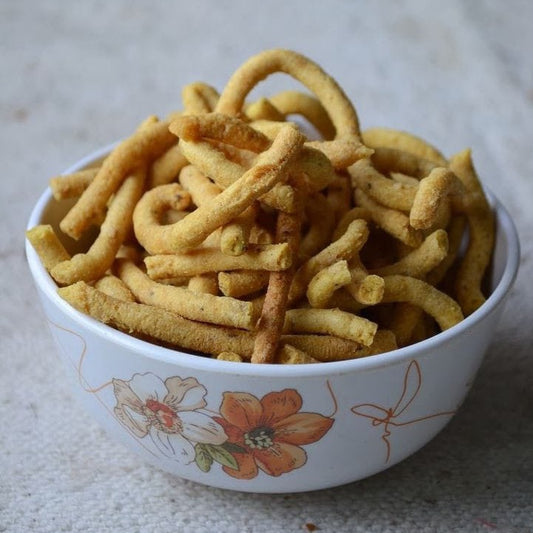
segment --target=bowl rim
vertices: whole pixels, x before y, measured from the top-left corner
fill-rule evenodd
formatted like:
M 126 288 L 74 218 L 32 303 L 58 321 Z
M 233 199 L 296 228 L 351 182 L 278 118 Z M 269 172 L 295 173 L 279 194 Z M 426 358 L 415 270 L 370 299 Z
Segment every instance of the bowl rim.
M 500 280 L 484 304 L 477 310 L 455 326 L 421 342 L 374 356 L 316 364 L 298 365 L 283 365 L 273 364 L 255 365 L 219 360 L 159 346 L 136 338 L 100 322 L 86 314 L 79 312 L 57 294 L 57 285 L 42 264 L 37 254 L 27 239 L 25 244 L 26 256 L 35 284 L 40 288 L 51 302 L 80 326 L 107 341 L 119 344 L 125 348 L 160 362 L 185 366 L 196 370 L 226 374 L 238 374 L 243 376 L 266 377 L 313 377 L 334 375 L 357 371 L 362 371 L 391 366 L 418 356 L 427 354 L 466 332 L 472 327 L 480 322 L 498 306 L 510 290 L 517 276 L 520 257 L 520 248 L 517 230 L 507 210 L 493 194 L 487 190 L 487 195 L 496 215 L 496 231 L 502 231 L 506 237 L 507 251 L 506 262 Z M 44 210 L 52 198 L 51 189 L 48 187 L 40 196 L 33 209 L 28 220 L 27 230 L 40 223 Z M 110 152 L 116 142 L 90 153 L 66 169 L 63 174 L 71 173 L 81 169 Z

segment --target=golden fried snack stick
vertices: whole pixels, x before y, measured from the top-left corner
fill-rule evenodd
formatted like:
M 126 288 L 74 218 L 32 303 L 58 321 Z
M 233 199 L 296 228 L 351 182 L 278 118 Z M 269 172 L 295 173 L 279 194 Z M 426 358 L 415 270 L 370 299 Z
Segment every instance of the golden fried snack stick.
M 452 218 L 447 228 L 448 252 L 445 258 L 432 270 L 426 275 L 426 281 L 432 285 L 437 286 L 444 278 L 446 274 L 456 259 L 458 255 L 464 235 L 466 224 L 465 216 L 459 214 Z
M 98 236 L 87 252 L 82 254 L 77 254 L 69 260 L 61 262 L 54 267 L 51 272 L 52 277 L 60 284 L 70 284 L 80 280 L 87 281 L 92 281 L 102 277 L 111 266 L 117 253 L 132 225 L 132 213 L 143 192 L 146 172 L 144 167 L 136 170 L 133 174 L 126 178 L 114 196 L 102 225 Z
M 351 282 L 347 284 L 344 288 L 358 303 L 365 305 L 374 305 L 382 301 L 384 290 L 384 282 L 381 276 L 373 274 L 369 274 L 359 258 L 359 254 L 355 254 L 350 260 L 349 265 L 349 270 L 351 278 Z
M 371 148 L 391 148 L 404 151 L 443 167 L 447 166 L 447 162 L 442 153 L 426 141 L 410 133 L 404 131 L 388 128 L 376 127 L 362 131 L 362 138 L 365 145 Z
M 326 199 L 321 193 L 315 193 L 307 198 L 305 209 L 309 225 L 309 228 L 306 233 L 302 238 L 298 252 L 298 256 L 299 260 L 304 261 L 315 255 L 327 245 L 331 242 L 331 237 L 333 232 L 335 221 L 334 213 Z
M 121 280 L 128 286 L 139 302 L 171 311 L 187 319 L 249 330 L 254 328 L 257 318 L 254 312 L 253 303 L 223 296 L 215 296 L 205 293 L 194 293 L 186 288 L 163 285 L 152 280 L 131 261 L 119 260 L 116 264 L 116 271 Z
M 354 359 L 391 351 L 398 348 L 394 335 L 390 330 L 378 329 L 374 337 L 373 343 L 368 347 L 352 341 L 329 335 L 283 335 L 281 339 L 281 345 L 288 344 L 294 347 L 305 352 L 315 359 L 325 362 Z
M 247 251 L 237 256 L 223 254 L 220 249 L 209 247 L 195 249 L 188 252 L 171 254 L 155 255 L 146 257 L 144 261 L 146 266 L 148 275 L 155 280 L 186 276 L 193 276 L 210 272 L 219 272 L 235 270 L 259 270 L 276 271 L 285 270 L 291 266 L 292 256 L 287 243 L 268 245 L 249 245 Z
M 436 267 L 444 260 L 448 253 L 448 235 L 445 230 L 439 229 L 427 236 L 419 247 L 414 249 L 395 263 L 379 268 L 371 270 L 372 273 L 380 276 L 393 275 L 404 275 L 422 279 L 425 275 Z
M 349 176 L 346 174 L 337 173 L 335 179 L 326 187 L 326 198 L 332 212 L 333 210 L 336 226 L 340 221 L 352 207 L 352 203 L 353 191 L 351 185 Z
M 182 90 L 182 101 L 184 109 L 184 113 L 191 114 L 200 114 L 212 112 L 215 108 L 219 98 L 219 94 L 217 90 L 208 84 L 201 82 L 195 82 L 185 86 Z
M 243 362 L 243 358 L 240 355 L 233 352 L 225 351 L 226 352 L 222 352 L 215 357 L 218 360 L 234 362 Z
M 176 138 L 168 129 L 168 123 L 163 121 L 153 124 L 138 131 L 117 146 L 104 161 L 97 175 L 76 203 L 63 219 L 60 224 L 61 230 L 73 238 L 78 239 L 91 222 L 105 207 L 109 199 L 125 179 L 135 168 L 160 155 L 176 142 Z
M 237 116 L 241 113 L 246 97 L 256 84 L 271 74 L 278 72 L 283 72 L 290 75 L 299 81 L 316 95 L 326 110 L 335 128 L 337 138 L 359 136 L 359 127 L 357 115 L 353 106 L 338 83 L 318 65 L 309 59 L 293 51 L 280 49 L 275 49 L 262 52 L 249 59 L 234 72 L 220 96 L 216 109 L 220 113 Z
M 179 172 L 179 182 L 190 194 L 193 202 L 197 207 L 212 199 L 222 192 L 222 189 L 215 184 L 193 165 L 188 165 Z
M 465 212 L 468 221 L 470 237 L 466 252 L 458 268 L 455 287 L 457 298 L 465 315 L 469 315 L 485 302 L 485 297 L 481 290 L 482 281 L 490 261 L 494 244 L 495 234 L 495 226 L 494 215 L 485 197 L 479 180 L 472 162 L 470 150 L 464 150 L 450 158 L 450 168 L 458 177 L 473 196 L 475 195 L 475 200 Z
M 282 364 L 301 364 L 318 363 L 319 361 L 303 351 L 298 349 L 293 346 L 289 344 L 284 344 L 278 351 L 277 357 L 275 362 Z
M 287 90 L 270 97 L 270 102 L 285 116 L 295 114 L 301 115 L 311 123 L 322 136 L 326 140 L 334 139 L 336 131 L 326 110 L 320 101 L 311 95 L 297 91 L 291 90 Z
M 224 153 L 216 149 L 208 141 L 194 142 L 189 142 L 180 140 L 180 146 L 183 152 L 192 165 L 199 171 L 205 175 L 210 177 L 220 189 L 225 189 L 241 178 L 246 171 L 246 169 L 238 163 L 227 159 Z M 267 192 L 260 200 L 266 204 L 274 208 L 287 212 L 294 212 L 296 208 L 294 196 L 294 191 L 291 186 L 281 183 L 277 183 L 272 190 Z
M 191 202 L 191 196 L 179 183 L 171 183 L 165 185 L 161 185 L 146 192 L 137 203 L 133 212 L 133 224 L 135 235 L 140 244 L 151 254 L 172 253 L 173 249 L 168 244 L 171 237 L 174 224 L 162 225 L 163 214 L 169 210 L 182 211 L 188 208 Z
M 270 363 L 274 362 L 284 324 L 288 300 L 288 295 L 294 272 L 294 268 L 281 272 L 274 272 L 270 273 L 268 284 L 259 320 L 257 324 L 257 331 L 251 361 L 253 363 Z M 276 228 L 276 241 L 285 242 L 289 247 L 292 256 L 294 257 L 300 241 L 301 213 L 289 214 L 279 212 Z
M 188 164 L 188 160 L 183 154 L 177 142 L 174 145 L 152 162 L 148 172 L 147 185 L 147 189 L 151 189 L 158 186 L 170 183 L 176 179 L 180 172 L 180 170 Z
M 420 179 L 428 175 L 438 165 L 431 161 L 422 158 L 406 151 L 393 148 L 379 147 L 374 149 L 371 158 L 373 164 L 376 169 L 383 174 L 386 175 L 392 172 L 399 172 L 406 175 Z
M 230 351 L 250 357 L 253 346 L 253 335 L 247 331 L 188 320 L 170 311 L 149 305 L 123 301 L 109 296 L 82 281 L 75 284 L 58 289 L 58 294 L 79 311 L 85 313 L 102 322 L 130 334 L 145 336 L 174 345 L 186 350 L 190 350 L 208 354 Z
M 311 279 L 307 288 L 306 294 L 309 302 L 313 308 L 323 308 L 328 307 L 328 303 L 336 290 L 352 282 L 352 277 L 346 260 L 342 260 L 326 267 L 320 271 Z
M 270 147 L 271 143 L 270 139 L 260 132 L 251 127 L 246 123 L 238 118 L 218 113 L 211 113 L 200 115 L 184 115 L 171 122 L 169 126 L 170 131 L 184 141 L 197 142 L 207 139 L 219 141 L 240 148 L 259 153 L 266 151 Z
M 254 224 L 257 210 L 257 206 L 253 204 L 239 214 L 229 223 L 222 227 L 220 238 L 220 246 L 223 253 L 230 255 L 240 255 L 247 249 L 251 229 Z
M 371 156 L 373 151 L 361 144 L 360 139 L 351 137 L 349 138 L 337 138 L 332 141 L 308 141 L 305 147 L 313 148 L 322 152 L 328 159 L 333 167 L 337 170 L 343 170 L 347 168 L 358 160 Z
M 94 179 L 99 170 L 99 167 L 95 168 L 88 168 L 67 175 L 63 175 L 51 178 L 49 184 L 55 199 L 59 201 L 70 198 L 77 198 L 83 193 Z
M 424 310 L 419 306 L 406 302 L 398 302 L 395 305 L 389 327 L 392 332 L 394 333 L 399 347 L 409 345 L 412 341 L 413 336 L 418 324 L 422 322 L 424 318 Z
M 385 292 L 382 300 L 384 303 L 391 302 L 406 302 L 411 303 L 420 307 L 437 321 L 442 330 L 448 329 L 461 321 L 464 317 L 457 302 L 431 285 L 421 280 L 407 276 L 395 275 L 383 277 L 385 281 Z
M 300 299 L 306 292 L 308 284 L 315 275 L 321 270 L 330 265 L 343 259 L 349 259 L 360 250 L 368 237 L 368 228 L 365 220 L 354 220 L 348 227 L 345 233 L 338 239 L 330 244 L 316 255 L 307 260 L 297 271 L 294 277 L 289 294 L 289 301 L 291 305 Z
M 371 345 L 375 334 L 377 330 L 377 324 L 359 316 L 336 309 L 300 309 L 291 309 L 286 311 L 285 316 L 284 333 L 308 333 L 329 334 L 338 337 L 347 339 L 367 346 Z
M 218 113 L 211 113 L 197 116 L 181 116 L 171 123 L 169 129 L 181 139 L 182 144 L 190 142 L 197 143 L 210 140 L 219 142 L 259 154 L 270 148 L 272 140 L 240 119 Z M 298 157 L 298 169 L 307 177 L 306 186 L 312 191 L 321 190 L 332 182 L 336 177 L 333 167 L 329 159 L 319 150 L 305 146 Z M 288 126 L 283 123 L 279 123 L 276 137 L 282 129 Z M 188 145 L 184 145 L 187 152 Z M 235 169 L 230 173 L 236 173 Z
M 269 275 L 268 271 L 254 270 L 240 270 L 242 271 L 219 272 L 218 277 L 218 283 L 220 291 L 226 296 L 238 298 L 252 294 L 266 287 L 268 283 Z
M 203 293 L 212 295 L 217 296 L 219 292 L 218 288 L 218 284 L 216 275 L 212 273 L 208 273 L 206 274 L 194 276 L 189 279 L 187 287 L 189 291 L 196 293 Z
M 359 219 L 362 219 L 368 222 L 372 220 L 370 213 L 370 211 L 362 207 L 354 207 L 345 213 L 338 222 L 333 234 L 332 240 L 336 240 L 342 236 L 352 221 Z
M 215 229 L 229 222 L 285 178 L 304 141 L 303 136 L 296 130 L 289 126 L 282 130 L 269 149 L 258 157 L 257 163 L 238 180 L 213 199 L 200 206 L 181 221 L 174 225 L 170 239 L 171 246 L 176 250 L 191 248 L 199 244 Z
M 421 243 L 423 239 L 423 235 L 420 230 L 416 230 L 410 226 L 409 219 L 407 215 L 397 210 L 385 207 L 376 202 L 363 192 L 361 189 L 357 188 L 354 193 L 356 203 L 361 207 L 365 208 L 369 212 L 373 222 L 383 230 L 402 242 L 412 247 L 418 247 Z
M 60 241 L 51 225 L 38 225 L 26 231 L 26 237 L 32 245 L 41 260 L 45 268 L 49 273 L 57 264 L 70 259 L 70 255 Z
M 272 102 L 272 101 L 264 97 L 260 97 L 255 101 L 245 106 L 245 113 L 249 120 L 253 122 L 259 120 L 282 122 L 285 120 L 285 116 Z
M 417 188 L 393 181 L 376 170 L 369 159 L 364 159 L 358 161 L 350 167 L 348 169 L 352 182 L 353 187 L 358 187 L 364 191 L 370 197 L 384 206 L 401 211 L 409 212 L 413 204 Z
M 95 282 L 94 287 L 105 294 L 114 298 L 125 301 L 134 302 L 136 301 L 135 297 L 126 284 L 118 277 L 112 274 L 109 274 L 104 276 Z
M 438 220 L 442 204 L 462 202 L 460 197 L 464 195 L 465 190 L 463 185 L 453 172 L 446 168 L 436 167 L 431 171 L 429 175 L 421 180 L 415 196 L 409 217 L 410 223 L 413 228 L 425 230 L 433 227 Z

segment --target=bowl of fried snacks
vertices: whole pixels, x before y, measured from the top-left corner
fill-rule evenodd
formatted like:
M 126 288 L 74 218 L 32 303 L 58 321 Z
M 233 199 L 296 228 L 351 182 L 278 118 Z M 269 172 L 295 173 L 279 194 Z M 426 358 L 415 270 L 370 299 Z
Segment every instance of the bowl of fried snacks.
M 384 470 L 418 450 L 443 428 L 463 402 L 489 344 L 518 269 L 519 245 L 514 225 L 502 205 L 482 188 L 468 148 L 448 158 L 426 141 L 410 133 L 381 127 L 361 130 L 355 108 L 336 81 L 313 61 L 293 51 L 274 49 L 255 55 L 237 69 L 220 92 L 202 81 L 183 87 L 181 108 L 162 119 L 150 115 L 128 137 L 87 157 L 52 179 L 31 214 L 26 235 L 26 256 L 51 330 L 77 397 L 98 422 L 116 439 L 154 465 L 186 479 L 221 488 L 255 492 L 297 492 L 345 484 Z M 307 92 L 289 90 L 250 101 L 249 94 L 261 80 L 279 71 L 299 80 Z

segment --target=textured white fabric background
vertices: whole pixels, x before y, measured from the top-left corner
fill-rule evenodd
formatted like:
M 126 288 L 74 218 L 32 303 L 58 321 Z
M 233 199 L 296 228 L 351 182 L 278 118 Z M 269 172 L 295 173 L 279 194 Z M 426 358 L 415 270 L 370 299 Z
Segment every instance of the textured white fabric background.
M 459 1 L 236 1 L 146 2 L 128 0 L 72 2 L 60 1 L 3 0 L 0 4 L 0 159 L 2 165 L 0 244 L 0 532 L 132 532 L 169 531 L 192 532 L 298 532 L 311 522 L 324 532 L 441 531 L 531 531 L 533 527 L 533 394 L 532 327 L 533 74 L 532 1 Z M 338 80 L 355 103 L 363 126 L 382 125 L 407 129 L 427 138 L 448 154 L 471 145 L 480 175 L 516 217 L 523 249 L 521 272 L 495 339 L 466 403 L 445 430 L 422 451 L 390 470 L 363 481 L 336 489 L 299 495 L 249 495 L 215 490 L 177 479 L 146 465 L 110 440 L 72 400 L 32 285 L 23 254 L 23 230 L 32 205 L 50 178 L 87 153 L 126 134 L 149 113 L 164 114 L 180 106 L 180 87 L 200 79 L 221 88 L 233 70 L 248 56 L 263 49 L 278 46 L 296 49 L 315 59 Z

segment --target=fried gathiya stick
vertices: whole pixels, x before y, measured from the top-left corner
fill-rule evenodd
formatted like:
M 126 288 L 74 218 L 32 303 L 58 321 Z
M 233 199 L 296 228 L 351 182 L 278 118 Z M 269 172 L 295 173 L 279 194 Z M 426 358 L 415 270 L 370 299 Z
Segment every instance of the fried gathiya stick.
M 242 270 L 240 271 L 220 272 L 218 275 L 218 283 L 220 291 L 225 295 L 238 298 L 252 294 L 266 287 L 268 283 L 269 275 L 268 271 L 254 270 Z
M 51 225 L 37 225 L 26 232 L 26 236 L 37 253 L 46 270 L 49 272 L 58 264 L 70 259 L 70 255 L 64 247 Z
M 58 290 L 59 295 L 79 311 L 85 313 L 102 322 L 127 333 L 145 336 L 174 345 L 185 350 L 190 350 L 208 354 L 230 351 L 240 354 L 249 358 L 253 347 L 253 336 L 251 332 L 189 320 L 167 310 L 148 305 L 124 301 L 111 297 L 83 282 L 78 282 L 72 285 L 63 287 Z
M 390 330 L 378 329 L 374 337 L 373 343 L 367 347 L 355 342 L 329 335 L 283 335 L 281 339 L 282 344 L 287 343 L 305 352 L 314 358 L 323 362 L 344 360 L 365 357 L 394 350 L 397 346 L 394 335 Z
M 137 203 L 133 212 L 133 224 L 136 238 L 143 247 L 151 254 L 172 253 L 172 249 L 168 244 L 172 234 L 173 224 L 162 224 L 163 215 L 167 210 L 183 211 L 189 207 L 191 200 L 191 196 L 179 183 L 172 183 L 165 185 L 161 185 L 146 192 Z
M 293 333 L 297 332 L 327 334 L 346 339 L 368 346 L 372 344 L 374 336 L 377 330 L 377 324 L 359 316 L 336 309 L 291 309 L 286 311 L 285 316 L 284 333 Z
M 311 95 L 297 91 L 287 90 L 270 97 L 270 101 L 284 116 L 295 114 L 300 115 L 307 119 L 326 140 L 332 140 L 335 136 L 335 129 L 327 112 L 321 102 L 316 98 Z
M 486 199 L 472 162 L 470 150 L 465 150 L 450 158 L 450 168 L 463 183 L 469 192 L 475 196 L 475 200 L 465 212 L 468 221 L 470 237 L 465 254 L 458 269 L 455 287 L 457 298 L 465 314 L 469 315 L 485 302 L 485 297 L 481 290 L 482 281 L 489 264 L 494 245 L 495 233 L 495 224 L 494 215 Z
M 389 208 L 407 212 L 411 209 L 417 188 L 399 183 L 385 176 L 376 170 L 369 159 L 364 159 L 358 161 L 348 169 L 351 177 L 353 186 L 358 187 L 364 191 L 372 198 L 384 206 Z
M 392 236 L 411 247 L 418 247 L 421 243 L 423 239 L 423 235 L 420 230 L 416 230 L 409 225 L 409 217 L 400 211 L 382 206 L 376 202 L 358 188 L 354 193 L 356 203 L 368 210 L 374 223 Z
M 285 179 L 291 164 L 297 155 L 305 139 L 298 131 L 290 126 L 282 130 L 269 149 L 258 157 L 257 163 L 238 180 L 213 199 L 200 206 L 181 221 L 174 225 L 171 237 L 171 246 L 176 250 L 191 248 L 199 244 L 215 229 L 229 222 L 278 183 Z
M 101 278 L 95 282 L 94 287 L 105 294 L 114 298 L 125 301 L 136 302 L 135 297 L 126 284 L 121 279 L 114 275 L 110 274 Z
M 97 175 L 73 207 L 62 220 L 60 226 L 61 230 L 73 238 L 78 239 L 94 218 L 103 211 L 109 199 L 129 174 L 139 165 L 143 166 L 149 159 L 153 159 L 159 156 L 175 143 L 176 138 L 168 129 L 168 122 L 161 121 L 141 129 L 117 146 L 104 161 Z
M 447 166 L 447 162 L 442 153 L 426 141 L 414 135 L 404 131 L 389 128 L 375 127 L 366 130 L 362 132 L 362 136 L 364 144 L 371 148 L 391 148 L 400 150 L 407 152 L 443 167 Z
M 257 331 L 251 363 L 270 363 L 274 362 L 284 324 L 289 292 L 294 272 L 293 268 L 282 272 L 271 272 L 260 318 L 257 325 Z M 300 237 L 301 213 L 289 214 L 279 212 L 276 230 L 276 241 L 284 242 L 288 245 L 292 255 L 294 256 L 298 247 Z
M 55 199 L 59 201 L 66 199 L 79 197 L 87 188 L 94 179 L 99 170 L 99 166 L 95 168 L 88 168 L 66 175 L 58 176 L 50 179 L 49 184 Z
M 158 186 L 170 183 L 176 179 L 180 172 L 180 170 L 188 164 L 188 160 L 183 154 L 177 142 L 174 146 L 170 147 L 166 152 L 153 161 L 149 168 L 147 180 L 147 189 L 151 189 Z
M 231 256 L 223 253 L 218 249 L 210 247 L 200 248 L 183 253 L 168 254 L 149 256 L 145 258 L 148 275 L 154 280 L 165 279 L 182 276 L 192 276 L 210 272 L 219 272 L 235 270 L 259 270 L 276 271 L 285 270 L 291 266 L 292 256 L 287 242 L 270 245 L 250 245 L 247 251 L 237 256 Z
M 194 292 L 186 288 L 177 287 L 160 284 L 152 280 L 131 261 L 119 260 L 116 265 L 117 274 L 141 303 L 169 310 L 191 320 L 216 324 L 244 329 L 253 329 L 257 319 L 254 312 L 253 303 L 223 296 L 215 296 L 211 294 Z
M 312 307 L 317 308 L 326 308 L 334 292 L 340 288 L 352 282 L 352 277 L 346 260 L 342 260 L 328 266 L 316 274 L 309 283 L 306 293 L 308 300 Z
M 346 231 L 340 238 L 333 242 L 316 255 L 307 260 L 297 271 L 293 280 L 289 295 L 289 301 L 291 305 L 297 301 L 305 294 L 308 284 L 311 280 L 319 271 L 336 262 L 343 259 L 350 259 L 363 245 L 368 237 L 368 228 L 365 220 L 354 220 L 348 227 Z
M 407 276 L 395 275 L 383 277 L 385 281 L 385 291 L 382 302 L 406 302 L 411 303 L 420 307 L 427 313 L 435 318 L 442 330 L 448 329 L 461 321 L 464 317 L 457 302 L 436 288 L 421 280 Z
M 381 276 L 391 275 L 396 274 L 409 276 L 417 278 L 422 278 L 430 271 L 442 262 L 448 253 L 448 235 L 445 230 L 439 229 L 427 236 L 420 246 L 414 249 L 395 263 L 379 268 L 372 270 L 371 273 Z
M 200 114 L 212 112 L 215 108 L 219 98 L 219 94 L 217 90 L 208 84 L 201 82 L 195 82 L 185 86 L 182 90 L 182 100 L 185 114 Z
M 119 249 L 132 226 L 132 216 L 134 208 L 142 194 L 146 173 L 145 168 L 141 167 L 133 174 L 126 178 L 113 198 L 98 236 L 87 252 L 82 254 L 77 254 L 70 259 L 57 264 L 51 271 L 52 276 L 59 284 L 70 284 L 80 280 L 87 281 L 93 281 L 103 276 L 106 271 L 110 268 Z

